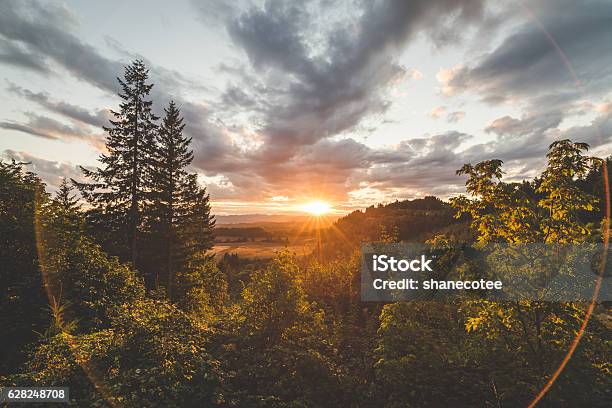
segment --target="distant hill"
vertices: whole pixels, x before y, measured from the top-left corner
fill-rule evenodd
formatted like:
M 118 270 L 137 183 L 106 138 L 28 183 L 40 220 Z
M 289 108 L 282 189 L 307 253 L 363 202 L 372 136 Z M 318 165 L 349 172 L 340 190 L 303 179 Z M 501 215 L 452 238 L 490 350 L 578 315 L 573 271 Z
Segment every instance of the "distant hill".
M 337 220 L 332 227 L 328 229 L 324 239 L 324 251 L 330 253 L 342 252 L 356 248 L 361 242 L 376 241 L 380 240 L 383 235 L 392 236 L 399 241 L 414 242 L 423 242 L 442 232 L 456 241 L 466 242 L 472 239 L 466 219 L 454 219 L 455 210 L 447 203 L 434 196 L 428 196 L 424 198 L 400 201 L 368 207 L 364 210 L 357 210 Z
M 286 223 L 304 223 L 312 221 L 313 217 L 306 215 L 276 214 L 242 214 L 238 215 L 219 215 L 215 216 L 217 226 L 218 225 L 241 224 Z M 340 216 L 334 215 L 328 215 L 318 218 L 326 223 L 330 223 L 336 220 Z
M 302 251 L 306 246 L 312 249 L 319 247 L 323 255 L 335 256 L 349 253 L 355 249 L 363 242 L 380 241 L 384 236 L 406 242 L 424 242 L 438 234 L 444 234 L 457 242 L 470 242 L 473 238 L 468 227 L 468 220 L 464 218 L 459 220 L 454 217 L 456 211 L 447 203 L 434 196 L 428 196 L 420 199 L 396 201 L 391 203 L 374 205 L 362 210 L 357 210 L 340 218 L 332 216 L 322 217 L 295 215 L 277 215 L 255 214 L 217 216 L 216 233 L 217 252 L 239 253 L 244 257 L 258 249 L 257 255 L 261 257 L 261 248 L 266 247 L 269 253 L 289 245 Z

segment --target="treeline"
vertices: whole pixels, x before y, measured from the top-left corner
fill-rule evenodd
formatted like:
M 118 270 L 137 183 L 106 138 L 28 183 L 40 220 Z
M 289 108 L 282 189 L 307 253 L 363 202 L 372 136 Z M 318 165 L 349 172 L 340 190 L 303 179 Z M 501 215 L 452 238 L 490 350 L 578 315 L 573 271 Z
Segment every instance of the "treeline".
M 369 242 L 390 239 L 407 242 L 424 242 L 439 233 L 444 233 L 459 241 L 470 242 L 474 235 L 470 232 L 467 217 L 455 218 L 455 211 L 451 205 L 434 196 L 428 196 L 420 199 L 397 201 L 387 204 L 372 205 L 364 210 L 357 210 L 337 220 L 332 227 L 327 229 L 322 236 L 322 255 L 327 258 L 340 256 L 351 252 L 363 242 Z
M 173 302 L 161 288 L 146 288 L 141 272 L 105 252 L 87 232 L 82 213 L 66 182 L 54 197 L 45 192 L 45 186 L 36 175 L 25 171 L 22 163 L 0 163 L 0 227 L 2 239 L 0 257 L 3 267 L 0 271 L 0 323 L 5 328 L 0 343 L 0 384 L 7 385 L 69 386 L 73 406 L 183 406 L 187 397 L 208 402 L 219 381 L 218 363 L 206 350 L 211 331 L 208 327 L 225 306 L 228 290 L 224 276 L 212 261 L 207 259 L 179 272 Z M 192 383 L 191 397 L 181 396 L 187 383 Z
M 235 227 L 215 227 L 215 236 L 232 237 L 255 238 L 268 238 L 272 236 L 270 232 L 261 227 L 243 227 L 239 228 Z
M 105 151 L 99 159 L 103 167 L 95 169 L 82 168 L 86 182 L 64 180 L 55 196 L 46 193 L 45 186 L 36 175 L 24 170 L 25 163 L 2 163 L 1 229 L 3 274 L 1 278 L 2 314 L 9 315 L 10 328 L 3 339 L 0 373 L 14 372 L 27 353 L 32 342 L 47 335 L 49 318 L 57 322 L 86 321 L 94 327 L 109 320 L 87 309 L 101 308 L 87 296 L 106 294 L 105 307 L 113 307 L 133 298 L 123 298 L 121 293 L 132 290 L 143 296 L 145 291 L 185 309 L 209 308 L 209 299 L 200 294 L 205 284 L 221 285 L 219 296 L 225 296 L 225 280 L 206 251 L 212 247 L 214 219 L 210 213 L 209 195 L 199 184 L 195 173 L 188 171 L 193 159 L 190 139 L 183 135 L 184 124 L 179 109 L 173 101 L 169 102 L 161 119 L 153 114 L 153 103 L 148 99 L 153 85 L 148 82 L 148 69 L 138 59 L 126 67 L 123 79 L 119 78 L 121 102 L 108 126 Z
M 288 234 L 283 231 L 278 232 L 278 231 L 273 232 L 261 227 L 215 227 L 214 231 L 215 235 L 215 241 L 219 243 L 242 242 L 251 242 L 258 241 L 272 243 L 288 243 Z

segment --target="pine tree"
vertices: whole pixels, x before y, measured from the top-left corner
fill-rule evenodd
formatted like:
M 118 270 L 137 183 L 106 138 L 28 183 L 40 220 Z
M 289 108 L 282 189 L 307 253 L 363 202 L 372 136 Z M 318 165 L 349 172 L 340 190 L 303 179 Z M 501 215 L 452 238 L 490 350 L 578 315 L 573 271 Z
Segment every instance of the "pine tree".
M 68 213 L 69 212 L 77 212 L 80 210 L 81 206 L 77 197 L 73 192 L 73 188 L 68 182 L 66 178 L 63 178 L 59 188 L 55 195 L 54 200 L 59 206 L 63 210 Z
M 118 235 L 127 244 L 129 251 L 126 258 L 136 265 L 138 257 L 138 241 L 141 230 L 142 218 L 142 211 L 147 195 L 147 186 L 145 181 L 151 168 L 157 117 L 152 113 L 152 101 L 147 99 L 154 84 L 147 83 L 149 71 L 141 60 L 137 60 L 125 67 L 124 80 L 117 78 L 122 89 L 119 95 L 122 100 L 119 112 L 111 111 L 114 116 L 110 126 L 104 128 L 108 134 L 106 142 L 107 154 L 102 154 L 99 159 L 104 166 L 93 171 L 81 167 L 85 176 L 91 179 L 92 183 L 75 183 L 83 196 L 92 207 L 89 219 L 95 229 L 111 229 L 111 234 Z M 121 248 L 122 244 L 117 244 L 115 248 Z
M 47 218 L 50 224 L 45 227 L 59 231 L 58 235 L 68 235 L 72 233 L 77 233 L 79 234 L 84 232 L 84 222 L 81 210 L 82 206 L 77 196 L 73 193 L 74 188 L 64 177 L 58 190 L 51 201 L 48 211 Z
M 175 277 L 178 271 L 182 271 L 204 251 L 212 247 L 212 230 L 214 222 L 210 214 L 209 198 L 204 188 L 199 186 L 196 175 L 188 173 L 186 169 L 193 161 L 193 152 L 189 147 L 192 138 L 183 137 L 184 122 L 173 100 L 165 111 L 165 116 L 157 134 L 155 162 L 150 183 L 152 187 L 152 208 L 148 211 L 150 230 L 153 236 L 154 246 L 161 250 L 159 254 L 166 273 L 165 280 L 167 285 L 168 297 L 172 298 Z

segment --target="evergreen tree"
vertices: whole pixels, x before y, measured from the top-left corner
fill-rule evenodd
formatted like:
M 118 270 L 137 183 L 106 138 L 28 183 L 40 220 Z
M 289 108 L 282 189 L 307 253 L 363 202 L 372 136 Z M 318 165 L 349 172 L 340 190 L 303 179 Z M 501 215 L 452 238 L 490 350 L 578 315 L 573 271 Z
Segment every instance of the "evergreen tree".
M 84 222 L 81 210 L 81 205 L 77 196 L 73 193 L 74 187 L 64 178 L 61 183 L 60 187 L 51 201 L 52 213 L 54 214 L 55 224 L 61 231 L 69 232 L 82 233 L 84 232 Z
M 73 192 L 73 188 L 68 182 L 65 177 L 63 178 L 59 188 L 55 195 L 54 200 L 64 211 L 69 212 L 77 212 L 80 210 L 81 206 L 77 197 Z
M 165 116 L 158 132 L 155 156 L 155 165 L 152 169 L 150 183 L 152 190 L 151 208 L 147 211 L 150 230 L 153 236 L 153 248 L 158 248 L 157 256 L 163 257 L 160 261 L 164 266 L 168 297 L 171 298 L 176 274 L 197 259 L 199 254 L 212 246 L 212 230 L 214 222 L 210 214 L 209 198 L 205 190 L 198 185 L 196 175 L 188 173 L 186 169 L 193 161 L 193 152 L 189 147 L 191 140 L 183 135 L 184 123 L 176 104 L 172 100 L 165 112 Z
M 108 135 L 106 143 L 107 154 L 102 154 L 99 159 L 104 167 L 92 171 L 82 167 L 83 174 L 91 179 L 92 183 L 75 183 L 83 196 L 93 208 L 89 213 L 89 219 L 95 228 L 110 228 L 113 235 L 121 237 L 128 246 L 129 254 L 120 254 L 136 265 L 138 257 L 138 240 L 142 222 L 142 211 L 147 193 L 145 180 L 152 164 L 152 150 L 154 146 L 157 117 L 152 113 L 152 101 L 147 99 L 154 84 L 147 83 L 149 71 L 141 60 L 136 60 L 125 68 L 124 79 L 117 78 L 122 90 L 119 95 L 122 100 L 119 112 L 111 111 L 114 116 L 110 126 L 104 128 Z M 122 247 L 121 243 L 115 242 L 115 249 Z

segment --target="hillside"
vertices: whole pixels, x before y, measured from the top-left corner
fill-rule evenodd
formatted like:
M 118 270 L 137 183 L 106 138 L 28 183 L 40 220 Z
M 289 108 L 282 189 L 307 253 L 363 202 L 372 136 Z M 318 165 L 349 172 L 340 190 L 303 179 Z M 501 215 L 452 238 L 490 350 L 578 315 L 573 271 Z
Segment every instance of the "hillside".
M 468 241 L 472 239 L 465 219 L 458 219 L 454 217 L 455 211 L 449 204 L 432 195 L 427 197 L 411 200 L 396 201 L 388 204 L 380 204 L 376 206 L 371 206 L 362 211 L 355 211 L 340 219 L 331 227 L 327 230 L 322 243 L 324 253 L 331 255 L 335 253 L 341 253 L 356 248 L 361 242 L 376 241 L 387 236 L 401 241 L 416 242 L 423 242 L 440 233 L 444 233 L 459 241 Z

